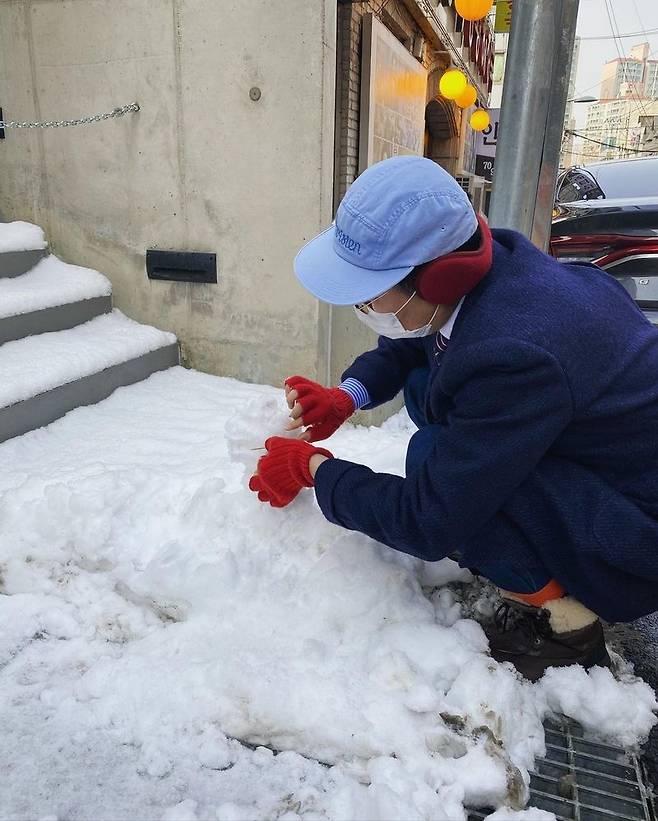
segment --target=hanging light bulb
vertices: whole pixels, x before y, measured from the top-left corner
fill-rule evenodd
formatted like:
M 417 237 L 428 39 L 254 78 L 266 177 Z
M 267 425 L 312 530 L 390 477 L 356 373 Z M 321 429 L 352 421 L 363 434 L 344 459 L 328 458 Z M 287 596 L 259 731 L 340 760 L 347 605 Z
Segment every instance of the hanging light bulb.
M 487 16 L 493 5 L 493 0 L 455 0 L 455 7 L 460 16 L 466 20 L 473 21 L 480 20 Z
M 468 84 L 466 76 L 459 69 L 450 69 L 443 74 L 440 80 L 439 89 L 443 97 L 450 100 L 456 100 L 466 89 Z
M 470 126 L 476 131 L 484 131 L 489 126 L 491 121 L 488 112 L 482 109 L 478 109 L 470 116 Z
M 465 109 L 471 107 L 477 101 L 477 91 L 474 86 L 468 84 L 463 92 L 455 101 L 458 106 Z

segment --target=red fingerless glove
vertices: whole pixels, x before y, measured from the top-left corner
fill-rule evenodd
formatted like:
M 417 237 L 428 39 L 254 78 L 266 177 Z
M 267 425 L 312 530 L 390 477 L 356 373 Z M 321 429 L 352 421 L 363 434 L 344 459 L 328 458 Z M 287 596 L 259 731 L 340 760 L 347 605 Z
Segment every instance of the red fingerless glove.
M 310 435 L 311 442 L 325 439 L 332 435 L 355 411 L 354 402 L 348 393 L 338 388 L 327 388 L 317 383 L 300 376 L 292 376 L 285 380 L 286 385 L 297 392 L 298 396 L 297 401 L 302 409 L 302 420 Z
M 257 493 L 260 501 L 269 502 L 272 507 L 284 507 L 294 499 L 302 488 L 314 486 L 314 481 L 309 469 L 309 461 L 314 454 L 320 454 L 332 459 L 334 455 L 324 449 L 314 447 L 302 440 L 279 437 L 271 437 L 265 443 L 267 454 L 259 459 L 256 472 L 249 481 L 249 489 Z

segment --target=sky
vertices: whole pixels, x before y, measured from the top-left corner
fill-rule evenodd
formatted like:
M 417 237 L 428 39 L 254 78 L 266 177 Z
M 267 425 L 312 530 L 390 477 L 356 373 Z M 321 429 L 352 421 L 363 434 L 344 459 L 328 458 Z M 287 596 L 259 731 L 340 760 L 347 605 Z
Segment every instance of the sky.
M 655 52 L 653 56 L 658 60 L 658 0 L 607 0 L 613 9 L 619 34 L 656 30 L 646 36 L 640 33 L 636 36 L 622 39 L 623 54 L 627 55 L 633 45 L 649 42 L 651 52 Z M 619 57 L 614 39 L 600 40 L 590 40 L 582 39 L 576 84 L 576 97 L 585 95 L 598 96 L 602 67 L 608 61 Z M 610 37 L 612 32 L 606 9 L 606 0 L 580 0 L 577 35 L 582 38 L 602 36 Z M 588 107 L 587 103 L 573 106 L 579 129 L 584 126 Z

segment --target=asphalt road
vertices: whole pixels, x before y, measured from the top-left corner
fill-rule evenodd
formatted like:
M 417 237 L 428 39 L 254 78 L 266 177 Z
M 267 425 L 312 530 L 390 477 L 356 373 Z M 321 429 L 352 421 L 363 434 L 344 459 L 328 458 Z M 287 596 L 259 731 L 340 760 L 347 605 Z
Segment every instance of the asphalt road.
M 607 633 L 609 642 L 627 659 L 633 663 L 636 674 L 640 676 L 658 692 L 658 612 L 637 621 L 627 624 L 619 624 L 608 627 Z M 654 787 L 654 792 L 658 792 L 658 725 L 653 730 L 643 754 L 643 759 Z

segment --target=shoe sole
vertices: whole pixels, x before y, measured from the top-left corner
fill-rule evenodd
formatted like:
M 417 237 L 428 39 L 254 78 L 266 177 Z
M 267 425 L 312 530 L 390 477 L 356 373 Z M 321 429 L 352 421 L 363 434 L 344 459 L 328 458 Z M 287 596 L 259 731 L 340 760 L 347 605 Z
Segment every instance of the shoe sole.
M 533 675 L 529 675 L 517 666 L 514 661 L 515 656 L 508 656 L 492 653 L 492 657 L 500 663 L 505 662 L 510 662 L 524 678 L 534 683 L 540 680 L 548 668 L 563 668 L 578 665 L 587 670 L 597 666 L 608 668 L 612 668 L 612 663 L 607 648 L 602 653 L 598 653 L 595 657 L 591 657 L 580 661 L 569 661 L 565 659 L 557 659 L 552 663 L 547 663 L 542 671 L 533 671 Z

